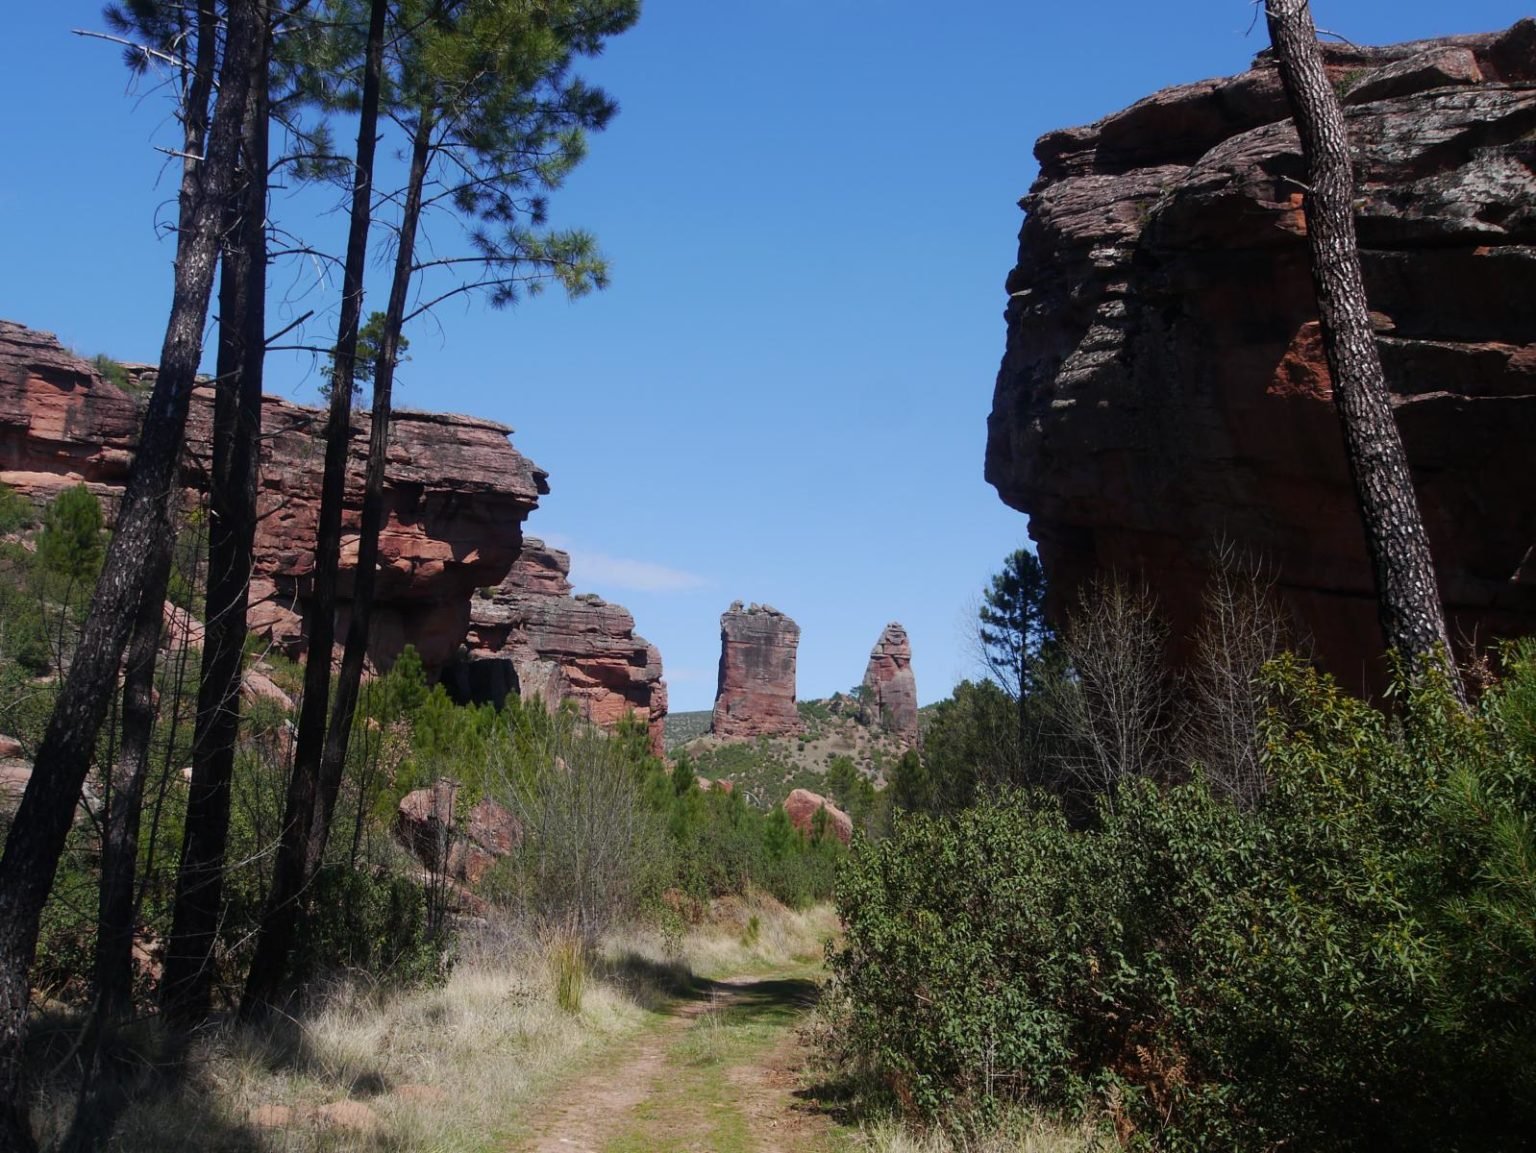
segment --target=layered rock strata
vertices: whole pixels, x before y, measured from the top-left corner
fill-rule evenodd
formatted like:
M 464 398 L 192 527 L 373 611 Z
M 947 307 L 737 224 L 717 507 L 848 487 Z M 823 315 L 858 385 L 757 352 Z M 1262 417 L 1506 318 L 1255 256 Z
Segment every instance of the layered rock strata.
M 444 676 L 452 691 L 464 698 L 498 701 L 511 694 L 555 708 L 563 700 L 573 700 L 584 717 L 609 728 L 629 714 L 648 727 L 653 751 L 659 756 L 664 748 L 663 726 L 668 704 L 660 652 L 635 632 L 635 620 L 627 610 L 591 594 L 572 596 L 569 555 L 534 538 L 525 538 L 521 555 L 497 588 L 479 591 L 472 600 L 465 652 Z
M 985 475 L 1008 504 L 1027 513 L 1058 612 L 1085 579 L 1106 569 L 1146 577 L 1180 636 L 1190 634 L 1216 545 L 1234 546 L 1276 574 L 1279 599 L 1326 666 L 1353 689 L 1379 689 L 1384 671 L 1371 577 L 1316 321 L 1302 210 L 1305 167 L 1274 63 L 1262 55 L 1246 74 L 1168 89 L 1092 125 L 1046 134 L 1035 146 L 1041 174 L 1025 200 L 1018 263 L 1008 280 L 1007 343 L 989 421 Z M 1357 226 L 1377 338 L 1418 491 L 1454 636 L 1463 645 L 1536 630 L 1536 489 L 1529 470 L 1536 427 L 1536 21 L 1524 20 L 1505 32 L 1375 48 L 1327 45 L 1328 70 L 1343 97 L 1359 187 Z
M 407 642 L 416 646 L 429 668 L 438 669 L 456 653 L 468 628 L 471 596 L 477 588 L 500 583 L 522 547 L 521 524 L 547 491 L 546 474 L 513 449 L 505 426 L 474 418 L 407 411 L 397 412 L 391 432 L 372 657 L 386 667 Z M 93 365 L 64 350 L 52 335 L 0 320 L 0 480 L 41 503 L 64 487 L 84 482 L 112 508 L 127 477 L 149 382 L 141 366 L 130 366 L 136 390 L 123 389 L 103 378 Z M 252 626 L 293 656 L 303 651 L 302 613 L 310 588 L 323 456 L 323 412 L 265 396 L 255 571 L 252 583 Z M 363 464 L 370 424 L 367 414 L 354 414 L 342 553 L 342 596 L 347 597 L 356 556 Z M 204 488 L 210 465 L 212 390 L 201 386 L 192 397 L 182 478 L 190 491 Z
M 770 606 L 755 604 L 745 607 L 737 600 L 721 618 L 721 652 L 716 700 L 713 709 L 711 733 L 727 740 L 800 734 L 803 727 L 796 705 L 796 657 L 800 629 L 792 619 Z
M 865 691 L 864 710 L 868 723 L 896 735 L 909 746 L 917 743 L 919 732 L 917 693 L 909 638 L 903 626 L 893 621 L 886 626 L 871 653 L 862 684 Z

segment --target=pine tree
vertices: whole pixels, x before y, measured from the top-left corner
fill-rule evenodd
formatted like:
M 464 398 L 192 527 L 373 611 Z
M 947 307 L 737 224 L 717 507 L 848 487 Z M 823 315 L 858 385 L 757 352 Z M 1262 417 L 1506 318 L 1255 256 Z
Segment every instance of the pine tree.
M 183 109 L 187 147 L 180 193 L 173 296 L 157 378 L 83 635 L 35 757 L 34 768 L 0 859 L 0 1152 L 35 1149 L 27 1115 L 21 1060 L 29 996 L 29 980 L 41 915 L 115 684 L 120 661 L 145 588 L 156 541 L 168 533 L 188 406 L 199 362 L 224 210 L 231 193 L 247 93 L 260 32 L 258 6 L 251 0 L 229 0 L 217 102 L 211 119 L 192 101 Z
M 1015 700 L 1027 697 L 1036 686 L 1042 655 L 1053 634 L 1044 614 L 1045 577 L 1037 555 L 1020 548 L 1008 556 L 1001 571 L 993 575 L 979 611 L 978 633 L 986 666 L 997 683 Z
M 278 864 L 241 1010 L 248 1017 L 275 999 L 283 978 L 304 892 L 325 851 L 343 774 L 369 638 L 395 373 L 409 320 L 460 293 L 483 292 L 500 307 L 554 279 L 574 297 L 606 283 L 606 269 L 588 233 L 547 231 L 545 193 L 556 188 L 583 156 L 585 133 L 603 128 L 616 109 L 606 95 L 569 74 L 575 56 L 597 54 L 606 38 L 627 28 L 638 15 L 638 0 L 550 0 L 533 6 L 516 0 L 415 0 L 395 7 L 391 60 L 380 63 L 379 89 L 364 83 L 364 116 L 375 91 L 379 110 L 409 137 L 408 177 L 395 230 L 395 257 L 387 307 L 377 324 L 370 318 L 369 338 L 376 342 L 370 436 L 349 624 L 334 700 L 328 696 L 341 505 L 358 334 L 351 306 L 336 345 L 314 592 L 307 617 L 309 648 L 305 695 Z M 450 214 L 466 230 L 469 253 L 416 259 L 417 234 L 436 211 Z M 368 207 L 353 202 L 353 238 Z M 377 51 L 371 24 L 369 61 Z
M 1304 207 L 1322 337 L 1377 591 L 1378 612 L 1386 645 L 1413 668 L 1432 663 L 1445 666 L 1458 693 L 1462 684 L 1449 662 L 1451 652 L 1430 549 L 1400 433 L 1395 422 L 1369 313 L 1354 223 L 1355 186 L 1344 116 L 1326 69 L 1307 0 L 1265 0 L 1268 28 L 1309 171 Z

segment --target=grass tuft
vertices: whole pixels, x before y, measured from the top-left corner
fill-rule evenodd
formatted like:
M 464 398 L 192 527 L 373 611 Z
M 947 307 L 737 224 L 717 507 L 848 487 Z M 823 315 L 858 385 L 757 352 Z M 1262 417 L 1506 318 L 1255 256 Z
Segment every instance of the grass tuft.
M 557 1005 L 566 1013 L 580 1014 L 588 973 L 586 950 L 581 938 L 569 933 L 557 933 L 551 937 L 546 946 L 549 966 L 552 974 Z

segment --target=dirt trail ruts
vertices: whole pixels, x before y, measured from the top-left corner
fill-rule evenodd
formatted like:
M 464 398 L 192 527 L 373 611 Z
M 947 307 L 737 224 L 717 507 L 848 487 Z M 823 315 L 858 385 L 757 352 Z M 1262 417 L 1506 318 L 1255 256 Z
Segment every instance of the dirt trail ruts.
M 599 1153 L 645 1149 L 710 1153 L 724 1147 L 762 1153 L 818 1153 L 835 1147 L 835 1126 L 825 1114 L 796 1097 L 797 1076 L 805 1055 L 794 1026 L 815 1001 L 816 985 L 808 980 L 773 975 L 736 977 L 707 983 L 698 996 L 679 1002 L 662 1025 L 615 1047 L 529 1114 L 531 1133 L 509 1146 L 515 1153 Z M 741 1043 L 718 1039 L 737 1022 L 751 1034 Z

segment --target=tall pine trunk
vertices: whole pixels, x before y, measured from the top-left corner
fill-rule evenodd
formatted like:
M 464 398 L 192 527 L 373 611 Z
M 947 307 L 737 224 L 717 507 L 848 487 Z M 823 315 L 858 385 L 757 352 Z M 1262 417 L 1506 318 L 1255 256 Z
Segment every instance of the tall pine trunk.
M 191 152 L 183 170 L 173 298 L 154 388 L 104 564 L 78 648 L 46 729 L 0 862 L 0 1153 L 27 1153 L 36 1147 L 29 1125 L 22 1060 L 29 1001 L 29 977 L 40 920 L 108 705 L 115 692 L 119 663 L 142 597 L 157 542 L 169 533 L 189 400 L 199 364 L 224 208 L 232 186 L 245 99 L 260 30 L 254 0 L 229 0 L 226 50 L 220 70 L 219 97 L 201 160 Z
M 384 517 L 384 488 L 392 407 L 392 386 L 407 298 L 414 270 L 414 244 L 420 218 L 424 185 L 431 147 L 432 119 L 424 110 L 414 133 L 407 191 L 398 238 L 396 258 L 382 339 L 374 368 L 370 442 L 361 518 L 359 548 L 349 625 L 322 762 L 319 803 L 310 832 L 306 858 L 306 872 L 312 876 L 323 856 L 341 785 L 370 633 L 380 536 Z
M 132 949 L 135 924 L 138 835 L 155 719 L 155 675 L 174 541 L 169 533 L 157 542 L 144 594 L 137 612 L 125 662 L 119 751 L 112 768 L 101 852 L 95 968 L 97 1023 L 102 1023 L 122 1015 L 131 1005 Z
M 1386 645 L 1415 670 L 1441 664 L 1458 694 L 1462 687 L 1454 668 L 1430 550 L 1402 440 L 1394 418 L 1369 314 L 1354 222 L 1355 186 L 1343 113 L 1328 76 L 1307 0 L 1266 0 L 1269 31 L 1306 160 L 1309 184 L 1304 207 L 1323 341 L 1377 591 L 1379 617 Z
M 121 716 L 121 746 L 112 771 L 106 826 L 102 847 L 95 964 L 98 1021 L 111 1019 L 127 1008 L 131 994 L 132 955 L 139 826 L 155 716 L 154 685 L 164 600 L 173 554 L 173 541 L 168 533 L 159 540 L 156 555 L 151 558 L 143 600 L 137 613 L 125 664 Z M 193 71 L 186 102 L 185 152 L 198 155 L 203 148 L 217 52 L 217 14 L 211 2 L 199 6 Z
M 194 730 L 191 778 L 171 936 L 169 940 L 161 996 L 171 1018 L 187 1025 L 206 1017 L 210 1007 L 213 951 L 222 904 L 234 758 L 240 719 L 240 695 L 255 528 L 262 384 L 265 348 L 266 214 L 268 151 L 270 20 L 266 0 L 261 0 L 262 34 L 247 106 L 242 157 L 242 187 L 225 240 L 220 290 L 220 350 L 213 416 L 205 628 Z
M 284 980 L 304 893 L 310 878 L 307 866 L 309 840 L 318 805 L 329 698 L 343 509 L 351 422 L 351 404 L 363 299 L 383 61 L 387 0 L 372 0 L 353 182 L 348 241 L 343 270 L 343 290 L 332 376 L 312 587 L 306 618 L 307 650 L 303 696 L 295 740 L 294 757 L 273 876 L 240 1009 L 242 1019 L 257 1016 L 276 999 Z

